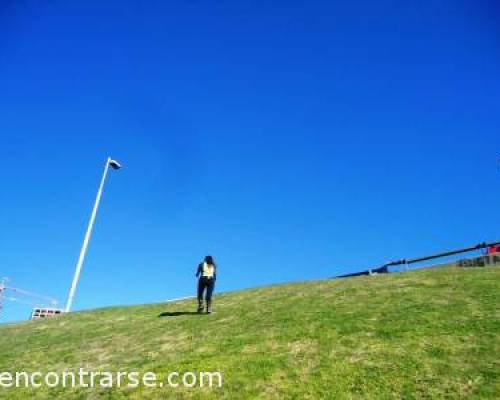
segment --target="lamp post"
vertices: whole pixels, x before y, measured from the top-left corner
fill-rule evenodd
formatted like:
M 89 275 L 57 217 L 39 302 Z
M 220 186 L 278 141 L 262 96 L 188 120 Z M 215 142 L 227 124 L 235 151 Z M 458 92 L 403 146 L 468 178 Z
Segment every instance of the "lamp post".
M 105 165 L 104 171 L 97 194 L 93 209 L 83 242 L 77 263 L 75 272 L 65 308 L 65 312 L 69 312 L 72 305 L 82 266 L 84 262 L 93 227 L 99 206 L 104 186 L 108 173 L 110 167 L 115 170 L 121 169 L 121 165 L 115 160 L 108 158 Z

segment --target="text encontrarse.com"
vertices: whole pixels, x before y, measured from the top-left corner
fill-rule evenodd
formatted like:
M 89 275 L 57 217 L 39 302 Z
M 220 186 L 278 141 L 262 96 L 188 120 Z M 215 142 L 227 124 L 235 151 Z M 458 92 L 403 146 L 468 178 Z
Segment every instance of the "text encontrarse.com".
M 140 387 L 153 388 L 194 388 L 198 387 L 209 388 L 220 388 L 223 384 L 223 374 L 219 372 L 173 372 L 162 374 L 151 372 L 123 371 L 116 372 L 102 371 L 89 371 L 81 368 L 77 371 L 51 372 L 0 372 L 0 388 L 39 388 L 43 387 L 54 388 L 58 387 L 81 388 L 136 388 Z

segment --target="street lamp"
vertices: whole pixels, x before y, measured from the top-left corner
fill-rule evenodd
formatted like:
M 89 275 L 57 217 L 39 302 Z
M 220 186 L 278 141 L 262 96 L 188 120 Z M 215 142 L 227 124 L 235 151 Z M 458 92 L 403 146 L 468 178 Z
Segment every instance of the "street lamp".
M 65 312 L 69 312 L 71 308 L 73 301 L 76 289 L 87 250 L 90 238 L 97 213 L 107 175 L 110 167 L 115 170 L 121 169 L 121 165 L 115 160 L 108 158 L 105 166 L 104 171 L 97 194 L 93 209 L 91 216 L 83 242 L 71 287 L 65 308 Z

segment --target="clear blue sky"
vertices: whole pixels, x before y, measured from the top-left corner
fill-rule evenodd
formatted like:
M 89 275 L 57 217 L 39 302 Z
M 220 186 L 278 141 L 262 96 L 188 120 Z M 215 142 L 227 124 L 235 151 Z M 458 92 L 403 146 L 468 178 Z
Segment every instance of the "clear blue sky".
M 499 238 L 500 172 L 498 164 L 500 149 L 500 8 L 495 1 L 247 1 L 2 1 L 0 7 L 0 166 L 3 186 L 0 192 L 0 276 L 9 276 L 14 284 L 65 300 L 105 158 L 110 155 L 123 162 L 124 168 L 110 176 L 77 293 L 75 309 L 150 302 L 194 293 L 196 264 L 207 253 L 213 254 L 221 267 L 217 290 L 222 291 L 287 281 L 320 278 L 377 265 L 394 258 L 408 257 Z M 30 309 L 7 303 L 3 320 L 25 319 Z

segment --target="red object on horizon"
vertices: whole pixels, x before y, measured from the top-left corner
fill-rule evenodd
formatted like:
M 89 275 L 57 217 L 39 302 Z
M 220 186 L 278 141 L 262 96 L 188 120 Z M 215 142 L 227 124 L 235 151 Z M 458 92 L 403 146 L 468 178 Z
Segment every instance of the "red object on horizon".
M 488 247 L 487 252 L 488 256 L 490 254 L 493 254 L 500 253 L 500 245 L 496 245 Z

